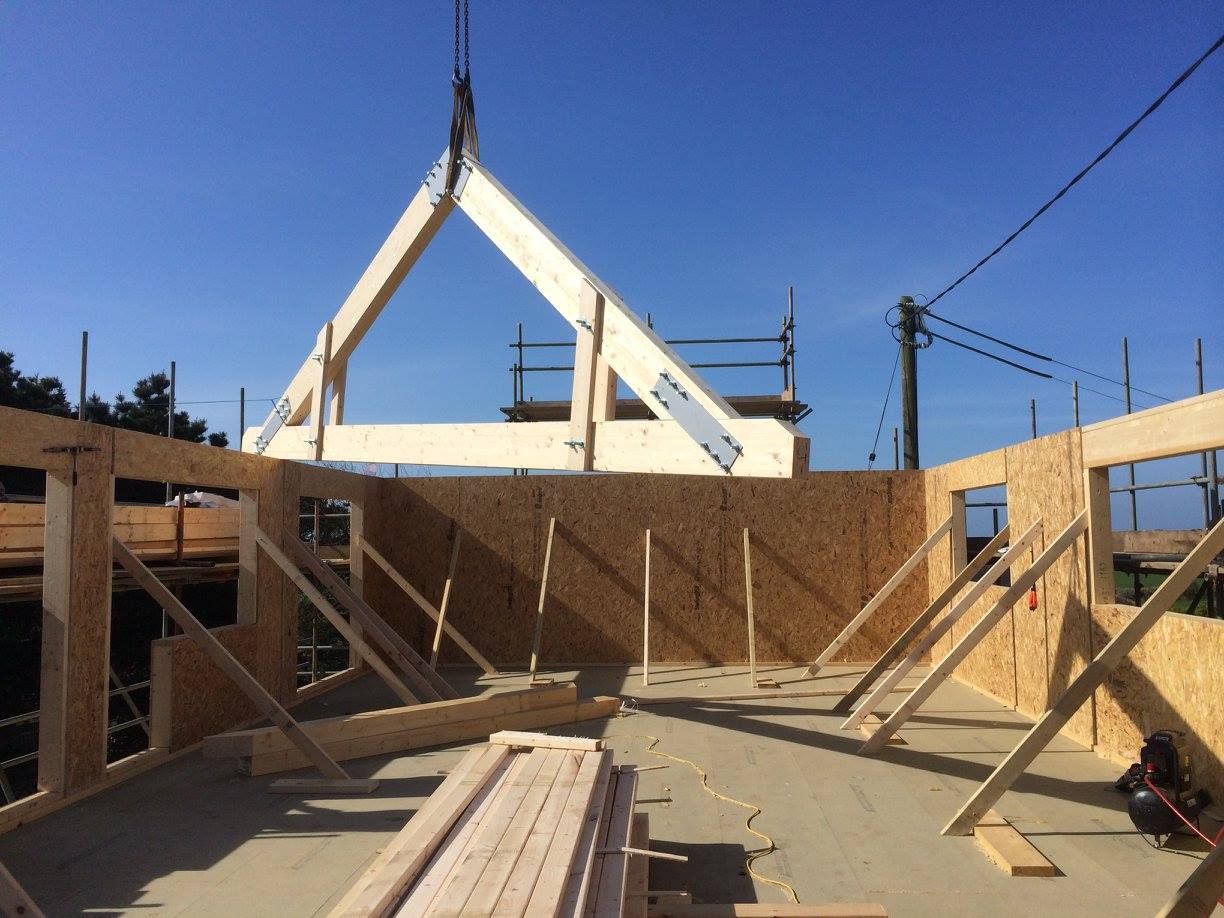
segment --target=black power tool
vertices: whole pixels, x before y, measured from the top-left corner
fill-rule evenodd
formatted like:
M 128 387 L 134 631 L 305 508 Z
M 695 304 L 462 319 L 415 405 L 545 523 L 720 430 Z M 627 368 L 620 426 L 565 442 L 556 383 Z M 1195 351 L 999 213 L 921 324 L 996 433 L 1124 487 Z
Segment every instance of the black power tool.
M 1142 833 L 1159 837 L 1170 835 L 1184 824 L 1178 814 L 1193 824 L 1211 799 L 1205 790 L 1192 791 L 1192 776 L 1189 757 L 1182 752 L 1177 742 L 1178 734 L 1173 731 L 1158 731 L 1147 737 L 1140 753 L 1140 762 L 1132 765 L 1115 783 L 1116 790 L 1130 793 L 1128 812 L 1136 828 Z

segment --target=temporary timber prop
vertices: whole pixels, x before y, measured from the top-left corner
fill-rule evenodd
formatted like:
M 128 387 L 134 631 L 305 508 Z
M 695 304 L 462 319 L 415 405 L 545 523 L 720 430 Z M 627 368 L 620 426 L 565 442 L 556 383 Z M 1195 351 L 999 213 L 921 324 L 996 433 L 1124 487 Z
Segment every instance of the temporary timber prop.
M 601 280 L 581 262 L 471 155 L 451 159 L 449 151 L 439 159 L 391 233 L 332 320 L 321 329 L 315 346 L 262 426 L 244 432 L 244 450 L 280 458 L 464 466 L 783 477 L 793 477 L 807 472 L 809 441 L 791 424 L 771 418 L 744 419 L 719 395 Z M 577 343 L 571 420 L 529 423 L 356 425 L 323 422 L 326 389 L 342 379 L 351 355 L 456 204 L 573 327 Z M 649 406 L 656 420 L 613 420 L 608 412 L 619 379 Z
M 1202 540 L 1156 589 L 1134 616 L 1078 675 L 1060 698 L 1038 721 L 943 830 L 943 835 L 966 835 L 998 800 L 1108 676 L 1224 548 L 1224 520 L 1220 520 L 1210 529 Z
M 1174 895 L 1157 914 L 1157 918 L 1203 918 L 1211 915 L 1224 897 L 1224 843 L 1218 843 L 1199 864 Z
M 900 584 L 953 528 L 953 516 L 948 516 L 923 543 L 902 565 L 807 669 L 805 676 L 815 676 L 883 604 Z
M 455 529 L 454 537 L 447 575 L 439 608 L 434 637 L 431 647 L 430 666 L 436 669 L 440 652 L 441 643 L 445 628 L 445 623 L 458 561 L 461 542 L 461 530 Z
M 359 551 L 372 560 L 393 583 L 419 606 L 456 644 L 468 656 L 488 675 L 500 675 L 499 670 L 469 641 L 458 630 L 451 622 L 446 621 L 440 610 L 434 607 L 422 593 L 418 590 L 365 538 L 353 538 L 354 551 Z
M 650 592 L 651 570 L 651 529 L 646 529 L 645 534 L 645 552 L 643 618 L 643 660 L 642 683 L 645 687 L 649 685 L 650 635 Z
M 0 862 L 0 916 L 10 916 L 10 918 L 45 918 L 44 914 L 12 874 Z
M 302 722 L 301 729 L 336 761 L 414 750 L 463 741 L 481 740 L 498 731 L 542 729 L 613 716 L 619 708 L 619 699 L 612 697 L 579 698 L 575 684 L 567 683 L 532 689 L 511 690 L 483 696 L 449 700 Z M 308 763 L 301 751 L 272 728 L 256 728 L 207 737 L 204 742 L 205 758 L 237 758 L 240 771 L 250 775 L 275 773 L 303 767 Z
M 950 650 L 945 656 L 863 745 L 858 751 L 862 755 L 876 752 L 894 735 L 967 656 L 1027 592 L 1058 558 L 1064 554 L 1088 527 L 1088 512 L 1084 509 L 1019 577 L 1014 578 L 1012 584 L 994 604 Z
M 544 618 L 546 604 L 548 580 L 556 522 L 555 517 L 550 519 L 540 584 L 538 602 L 529 667 L 530 677 L 532 685 L 544 680 L 537 679 L 537 669 L 542 643 Z
M 442 696 L 412 663 L 402 655 L 390 654 L 390 664 L 352 625 L 328 599 L 323 592 L 289 556 L 293 551 L 292 540 L 276 538 L 256 526 L 254 534 L 258 545 L 324 616 L 358 654 L 401 700 L 410 705 L 423 700 L 436 700 Z M 307 550 L 307 555 L 317 562 Z
M 883 653 L 859 680 L 839 701 L 832 710 L 837 713 L 847 713 L 856 702 L 894 662 L 906 649 L 972 579 L 979 574 L 1002 547 L 1006 545 L 1010 536 L 1009 526 L 1005 525 L 990 541 L 949 583 L 945 588 Z
M 852 729 L 858 727 L 867 715 L 873 712 L 883 700 L 923 657 L 968 611 L 1002 576 L 1036 540 L 1042 532 L 1042 524 L 1039 519 L 1014 543 L 934 626 L 847 719 L 842 725 L 842 729 Z
M 288 545 L 292 555 L 302 570 L 306 571 L 328 590 L 350 615 L 350 620 L 359 623 L 363 633 L 368 633 L 383 653 L 423 691 L 433 700 L 459 697 L 458 692 L 439 674 L 431 663 L 427 663 L 390 625 L 332 570 L 321 562 L 300 539 L 290 539 Z
M 275 725 L 271 728 L 301 757 L 303 765 L 312 764 L 338 789 L 344 785 L 333 783 L 353 781 L 345 771 L 262 686 L 221 643 L 117 537 L 112 537 L 113 559 L 124 567 L 161 606 L 174 621 L 243 692 L 259 711 Z M 366 791 L 374 789 L 369 782 L 361 781 L 360 786 Z

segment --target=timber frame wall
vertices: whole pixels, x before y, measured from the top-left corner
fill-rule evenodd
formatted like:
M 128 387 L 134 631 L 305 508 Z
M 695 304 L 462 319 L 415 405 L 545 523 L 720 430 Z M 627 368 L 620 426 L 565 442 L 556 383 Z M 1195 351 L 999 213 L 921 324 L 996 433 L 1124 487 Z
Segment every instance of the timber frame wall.
M 1037 718 L 1059 699 L 1070 683 L 1139 610 L 1135 606 L 1115 604 L 1112 554 L 1115 544 L 1112 530 L 1108 469 L 1112 466 L 1224 448 L 1224 389 L 1131 415 L 1054 434 L 927 470 L 925 483 L 927 523 L 932 528 L 950 513 L 964 520 L 964 490 L 1006 483 L 1008 519 L 1014 533 L 1043 518 L 1044 534 L 1030 554 L 1017 562 L 1012 577 L 1019 576 L 1047 544 L 1086 507 L 1089 512 L 1089 530 L 1037 581 L 1038 608 L 1019 602 L 956 669 L 955 677 L 1024 714 Z M 1144 736 L 1157 729 L 1182 730 L 1193 762 L 1196 783 L 1207 787 L 1215 799 L 1224 799 L 1224 709 L 1219 700 L 1224 691 L 1224 620 L 1166 612 L 1139 644 L 1060 731 L 1122 765 L 1135 761 Z M 1005 591 L 994 586 L 933 650 L 936 657 L 946 654 Z M 963 554 L 953 557 L 946 543 L 931 554 L 929 582 L 932 598 L 965 562 Z
M 495 662 L 522 662 L 529 649 L 548 519 L 558 520 L 544 624 L 543 663 L 640 663 L 645 529 L 652 529 L 651 646 L 654 659 L 741 662 L 747 654 L 741 529 L 751 530 L 758 658 L 805 664 L 818 654 L 928 535 L 952 514 L 952 537 L 943 540 L 837 655 L 838 660 L 874 659 L 963 564 L 964 490 L 1007 483 L 1009 520 L 1018 532 L 1041 516 L 1045 534 L 1034 555 L 1087 506 L 1090 529 L 1038 582 L 1038 609 L 1019 603 L 956 671 L 957 677 L 1028 715 L 1041 713 L 1136 609 L 1113 604 L 1108 466 L 1224 447 L 1224 390 L 1142 413 L 1056 434 L 919 472 L 816 472 L 790 481 L 645 475 L 382 479 L 0 408 L 0 464 L 44 470 L 47 474 L 39 787 L 37 794 L 0 809 L 0 832 L 169 759 L 209 734 L 249 722 L 255 713 L 225 677 L 183 636 L 153 642 L 150 750 L 108 766 L 105 747 L 114 479 L 168 480 L 240 490 L 238 622 L 213 632 L 279 701 L 289 706 L 359 675 L 356 667 L 298 691 L 295 681 L 298 593 L 279 568 L 259 556 L 253 528 L 277 526 L 295 534 L 300 496 L 351 500 L 354 545 L 365 539 L 432 602 L 439 598 L 456 533 L 463 534 L 448 620 Z M 1219 705 L 1224 622 L 1169 613 L 1063 730 L 1073 738 L 1129 763 L 1148 729 L 1184 729 L 1201 783 L 1224 798 L 1224 712 Z M 354 587 L 421 651 L 429 647 L 432 624 L 360 553 L 350 560 Z M 1002 592 L 993 587 L 948 637 L 958 639 Z M 447 640 L 442 660 L 462 661 Z
M 353 532 L 360 535 L 369 477 L 6 408 L 0 408 L 0 465 L 45 470 L 47 477 L 44 541 L 38 792 L 0 809 L 0 832 L 162 762 L 211 733 L 254 719 L 254 708 L 185 635 L 154 641 L 151 653 L 150 749 L 108 765 L 106 743 L 112 561 L 110 552 L 116 478 L 167 481 L 240 490 L 238 609 L 236 624 L 215 629 L 214 634 L 282 705 L 298 703 L 357 675 L 354 668 L 299 690 L 296 685 L 298 599 L 296 590 L 276 565 L 261 557 L 252 534 L 256 526 L 297 533 L 300 496 L 351 500 Z M 351 568 L 354 585 L 360 590 L 360 561 Z

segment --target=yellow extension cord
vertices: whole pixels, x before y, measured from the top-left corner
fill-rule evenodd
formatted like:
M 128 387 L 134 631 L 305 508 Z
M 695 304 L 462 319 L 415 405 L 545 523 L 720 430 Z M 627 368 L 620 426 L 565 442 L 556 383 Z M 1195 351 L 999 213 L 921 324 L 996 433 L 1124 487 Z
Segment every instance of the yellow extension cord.
M 709 786 L 707 772 L 693 761 L 661 751 L 656 751 L 654 747 L 661 742 L 660 738 L 647 734 L 617 734 L 605 738 L 643 739 L 650 741 L 646 749 L 649 754 L 689 766 L 700 775 L 702 789 L 717 799 L 752 811 L 745 821 L 746 830 L 765 842 L 767 846 L 747 852 L 745 867 L 749 875 L 757 881 L 777 887 L 785 891 L 795 904 L 799 904 L 799 899 L 793 887 L 783 881 L 765 876 L 757 872 L 753 866 L 756 861 L 776 851 L 777 847 L 772 838 L 752 827 L 753 820 L 763 812 L 759 806 L 722 794 Z

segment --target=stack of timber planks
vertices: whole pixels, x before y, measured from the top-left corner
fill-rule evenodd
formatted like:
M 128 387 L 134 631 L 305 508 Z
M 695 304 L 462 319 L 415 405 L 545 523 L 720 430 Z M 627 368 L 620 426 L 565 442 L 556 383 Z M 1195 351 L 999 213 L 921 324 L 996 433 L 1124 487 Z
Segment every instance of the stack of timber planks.
M 639 856 L 623 853 L 633 837 L 637 775 L 630 769 L 613 767 L 611 752 L 588 740 L 518 734 L 472 749 L 331 912 L 332 918 L 364 916 L 600 916 L 640 915 L 625 902 L 645 899 L 626 895 L 630 883 L 644 887 Z
M 480 696 L 454 699 L 317 720 L 300 722 L 300 726 L 337 762 L 484 738 L 499 730 L 537 729 L 616 715 L 620 700 L 614 697 L 579 698 L 573 682 L 544 687 L 512 690 Z M 205 758 L 238 758 L 240 770 L 252 776 L 280 772 L 310 766 L 306 757 L 277 727 L 264 727 L 210 736 L 203 741 Z

